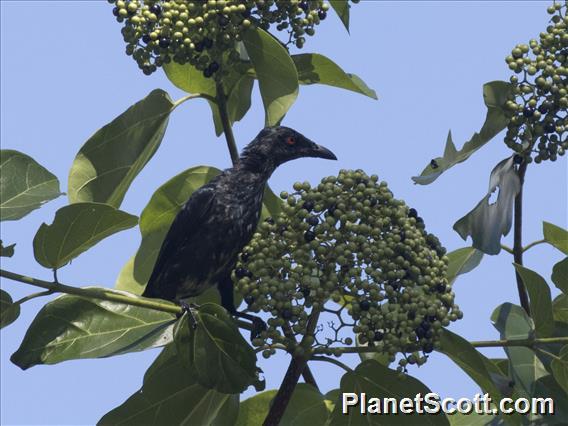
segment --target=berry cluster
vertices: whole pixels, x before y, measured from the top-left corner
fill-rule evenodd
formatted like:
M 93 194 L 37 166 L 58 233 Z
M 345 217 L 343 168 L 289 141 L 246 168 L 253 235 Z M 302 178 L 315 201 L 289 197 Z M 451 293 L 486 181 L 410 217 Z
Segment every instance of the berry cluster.
M 519 163 L 523 161 L 539 163 L 545 160 L 555 161 L 558 156 L 562 156 L 568 148 L 568 119 L 567 115 L 568 99 L 567 83 L 568 75 L 568 33 L 566 29 L 568 22 L 567 10 L 568 2 L 564 4 L 556 3 L 548 8 L 548 12 L 552 15 L 551 22 L 546 31 L 541 33 L 539 40 L 530 40 L 529 45 L 523 44 L 517 45 L 506 59 L 509 68 L 517 74 L 512 76 L 510 80 L 513 85 L 513 91 L 505 105 L 511 118 L 505 139 L 505 143 L 518 154 L 516 159 Z
M 463 316 L 454 302 L 454 295 L 446 278 L 447 258 L 443 247 L 435 236 L 426 232 L 422 218 L 402 201 L 395 199 L 385 182 L 379 182 L 376 175 L 368 176 L 362 171 L 341 170 L 338 176 L 325 178 L 314 189 L 307 183 L 296 183 L 292 194 L 282 193 L 280 197 L 286 200 L 281 214 L 262 223 L 250 243 L 244 249 L 233 275 L 237 290 L 243 295 L 249 311 L 269 313 L 268 328 L 252 343 L 264 350 L 263 355 L 267 357 L 274 353 L 274 347 L 284 345 L 289 352 L 317 350 L 329 354 L 339 354 L 338 346 L 352 345 L 353 339 L 342 335 L 356 333 L 360 343 L 374 346 L 378 352 L 387 353 L 393 361 L 398 353 L 403 353 L 398 370 L 405 370 L 407 364 L 423 364 L 428 353 L 437 347 L 440 329 Z M 332 331 L 331 337 L 322 339 L 323 326 L 319 326 L 314 335 L 303 339 L 303 346 L 296 343 L 296 337 L 306 335 L 308 319 L 313 312 L 336 316 L 340 323 L 327 322 Z
M 246 29 L 257 27 L 268 31 L 274 23 L 278 31 L 287 31 L 288 35 L 287 45 L 292 44 L 299 48 L 303 47 L 306 36 L 314 35 L 316 25 L 326 18 L 329 5 L 322 0 L 197 0 L 193 1 L 181 0 L 107 0 L 114 5 L 113 14 L 119 22 L 124 22 L 122 34 L 126 43 L 126 53 L 134 58 L 142 71 L 148 75 L 164 64 L 173 61 L 180 64 L 188 63 L 202 71 L 205 77 L 223 74 L 222 68 L 228 68 L 240 58 L 237 43 Z

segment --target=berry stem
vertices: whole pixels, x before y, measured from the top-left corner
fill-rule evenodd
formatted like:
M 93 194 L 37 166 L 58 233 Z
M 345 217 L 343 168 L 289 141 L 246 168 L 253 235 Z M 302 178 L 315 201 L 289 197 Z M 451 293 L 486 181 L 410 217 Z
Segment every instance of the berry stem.
M 330 363 L 335 365 L 341 368 L 347 372 L 351 372 L 354 370 L 350 368 L 350 367 L 336 359 L 324 356 L 312 356 L 309 360 L 316 361 L 321 361 Z
M 234 136 L 228 114 L 227 103 L 227 98 L 224 92 L 223 86 L 221 82 L 217 81 L 216 86 L 217 93 L 216 100 L 217 107 L 218 107 L 222 125 L 233 166 L 236 165 L 239 160 L 239 156 Z
M 313 386 L 319 390 L 316 380 L 307 363 L 302 374 L 305 382 Z M 282 327 L 284 334 L 287 338 L 295 341 L 296 339 L 292 330 L 288 322 L 286 322 Z
M 263 423 L 263 426 L 277 426 L 280 422 L 291 399 L 293 393 L 300 377 L 305 370 L 310 356 L 302 355 L 304 356 L 293 356 L 280 387 L 273 401 L 268 414 Z M 306 332 L 301 342 L 309 336 L 313 336 L 318 322 L 320 311 L 314 309 L 309 317 Z
M 527 164 L 524 160 L 517 171 L 520 182 L 520 188 L 514 202 L 514 239 L 513 250 L 514 262 L 519 265 L 523 265 L 522 227 L 522 204 L 524 180 L 527 166 Z M 531 316 L 528 294 L 527 290 L 518 272 L 515 271 L 518 292 L 521 305 L 530 317 Z

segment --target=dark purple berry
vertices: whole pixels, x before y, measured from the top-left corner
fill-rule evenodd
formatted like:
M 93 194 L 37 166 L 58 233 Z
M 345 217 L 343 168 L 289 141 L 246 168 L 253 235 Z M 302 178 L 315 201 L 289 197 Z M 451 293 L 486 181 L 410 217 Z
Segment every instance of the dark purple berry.
M 315 238 L 315 234 L 313 231 L 309 231 L 309 230 L 304 233 L 304 238 L 306 242 L 310 242 L 314 240 Z
M 242 17 L 245 18 L 245 19 L 250 17 L 251 15 L 251 13 L 249 9 L 248 9 L 241 13 Z
M 244 300 L 247 304 L 247 305 L 251 305 L 254 301 L 254 297 L 250 295 L 249 295 L 245 297 Z
M 447 288 L 446 284 L 442 283 L 439 283 L 436 288 L 439 293 L 445 293 L 447 289 Z
M 162 9 L 160 5 L 159 4 L 155 4 L 150 7 L 150 12 L 154 14 L 159 17 L 161 15 Z
M 309 9 L 309 3 L 306 1 L 302 1 L 299 3 L 299 7 L 305 12 L 307 12 Z
M 327 15 L 327 12 L 323 10 L 319 10 L 321 11 L 318 11 L 318 18 L 319 16 L 320 20 L 322 20 L 326 19 Z
M 218 71 L 220 66 L 219 65 L 217 62 L 213 62 L 209 65 L 209 69 L 214 73 Z M 271 222 L 274 223 L 274 221 Z
M 148 34 L 144 34 L 142 37 L 142 41 L 146 44 L 148 44 L 151 40 L 150 35 Z
M 164 48 L 170 47 L 169 46 L 171 42 L 169 38 L 164 37 L 159 40 L 159 47 Z
M 307 201 L 303 204 L 303 208 L 309 212 L 310 211 L 314 209 L 315 203 L 312 201 Z
M 249 272 L 247 269 L 243 268 L 237 268 L 235 271 L 235 273 L 236 277 L 240 279 L 241 278 L 245 278 L 243 277 L 248 276 Z
M 213 74 L 213 73 L 209 67 L 207 68 L 203 71 L 203 76 L 206 78 L 210 78 Z
M 378 201 L 375 197 L 373 197 L 369 200 L 370 202 L 370 206 L 372 207 L 376 206 L 376 205 Z
M 433 344 L 429 342 L 430 343 L 425 344 L 423 348 L 423 352 L 426 353 L 431 353 L 434 349 L 434 348 Z
M 292 311 L 289 309 L 284 309 L 281 315 L 283 319 L 288 320 L 292 318 Z
M 551 133 L 555 132 L 555 128 L 556 128 L 555 124 L 552 122 L 546 122 L 544 126 L 544 132 L 547 133 Z
M 241 253 L 240 257 L 243 262 L 247 262 L 250 256 L 250 254 L 246 252 L 242 252 L 244 253 Z
M 413 208 L 410 208 L 408 212 L 408 217 L 418 218 L 416 217 L 418 217 L 417 210 Z
M 118 17 L 119 13 L 119 9 L 118 7 L 114 7 L 112 10 L 112 14 L 116 17 Z
M 523 157 L 521 155 L 517 154 L 515 154 L 513 160 L 514 164 L 521 165 L 523 161 Z
M 213 46 L 213 40 L 208 38 L 204 38 L 203 40 L 203 44 L 204 48 L 209 49 Z
M 534 108 L 531 107 L 527 105 L 523 110 L 523 114 L 526 118 L 530 118 L 533 117 L 535 111 Z
M 416 223 L 419 224 L 423 224 L 424 222 L 423 218 L 419 216 L 417 216 L 416 219 Z
M 546 114 L 549 110 L 551 106 L 551 103 L 547 101 L 545 101 L 538 107 L 538 111 L 542 113 L 542 114 Z
M 200 52 L 202 52 L 204 49 L 204 45 L 202 41 L 200 41 L 195 44 L 195 51 Z
M 229 23 L 230 22 L 229 18 L 223 15 L 222 15 L 218 17 L 218 22 L 221 27 L 226 27 Z
M 304 296 L 306 299 L 310 294 L 311 290 L 309 288 L 303 287 L 300 290 L 300 291 Z
M 309 216 L 306 220 L 307 223 L 312 226 L 315 226 L 319 224 L 319 219 L 315 216 Z
M 374 334 L 374 339 L 375 341 L 379 341 L 383 340 L 384 334 L 380 331 L 376 331 Z
M 371 305 L 369 301 L 367 300 L 362 300 L 364 301 L 360 301 L 359 306 L 362 311 L 367 311 L 370 309 Z

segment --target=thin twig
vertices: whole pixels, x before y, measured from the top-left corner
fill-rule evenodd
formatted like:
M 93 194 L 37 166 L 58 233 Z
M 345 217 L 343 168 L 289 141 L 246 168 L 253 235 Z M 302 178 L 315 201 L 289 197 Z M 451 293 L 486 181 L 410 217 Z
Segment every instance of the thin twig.
M 523 265 L 522 227 L 522 210 L 523 188 L 524 181 L 527 165 L 526 161 L 520 165 L 517 173 L 520 181 L 520 188 L 514 203 L 514 241 L 513 250 L 514 262 L 519 265 Z M 519 273 L 515 271 L 518 292 L 521 305 L 530 317 L 530 307 L 527 289 L 526 288 Z
M 54 292 L 50 290 L 46 290 L 41 292 L 33 293 L 18 300 L 14 302 L 15 303 L 13 304 L 20 305 L 28 301 L 36 298 L 50 295 L 54 293 Z
M 501 244 L 501 248 L 505 251 L 513 255 L 514 255 L 514 253 L 513 249 L 503 244 Z
M 544 243 L 546 243 L 546 241 L 545 239 L 541 239 L 533 242 L 529 244 L 522 249 L 523 253 L 530 249 L 531 248 L 537 245 Z
M 348 372 L 352 372 L 353 370 L 348 366 L 340 361 L 330 357 L 322 356 L 312 356 L 309 360 L 327 362 L 335 365 L 338 366 Z

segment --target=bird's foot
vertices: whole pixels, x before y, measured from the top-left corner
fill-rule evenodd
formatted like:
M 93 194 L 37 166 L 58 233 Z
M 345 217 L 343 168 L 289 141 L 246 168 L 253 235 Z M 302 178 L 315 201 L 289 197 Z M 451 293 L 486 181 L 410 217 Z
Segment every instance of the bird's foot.
M 233 315 L 240 318 L 244 318 L 250 320 L 252 324 L 251 333 L 251 340 L 252 340 L 260 336 L 261 333 L 267 329 L 266 323 L 260 318 L 256 316 L 249 314 L 241 312 L 234 312 Z
M 182 316 L 184 312 L 185 313 L 187 313 L 190 326 L 194 329 L 197 328 L 197 321 L 192 311 L 192 309 L 197 307 L 197 305 L 193 304 L 188 304 L 188 303 L 184 301 L 180 301 L 179 303 L 181 308 L 183 312 L 180 316 L 179 314 L 178 317 Z

